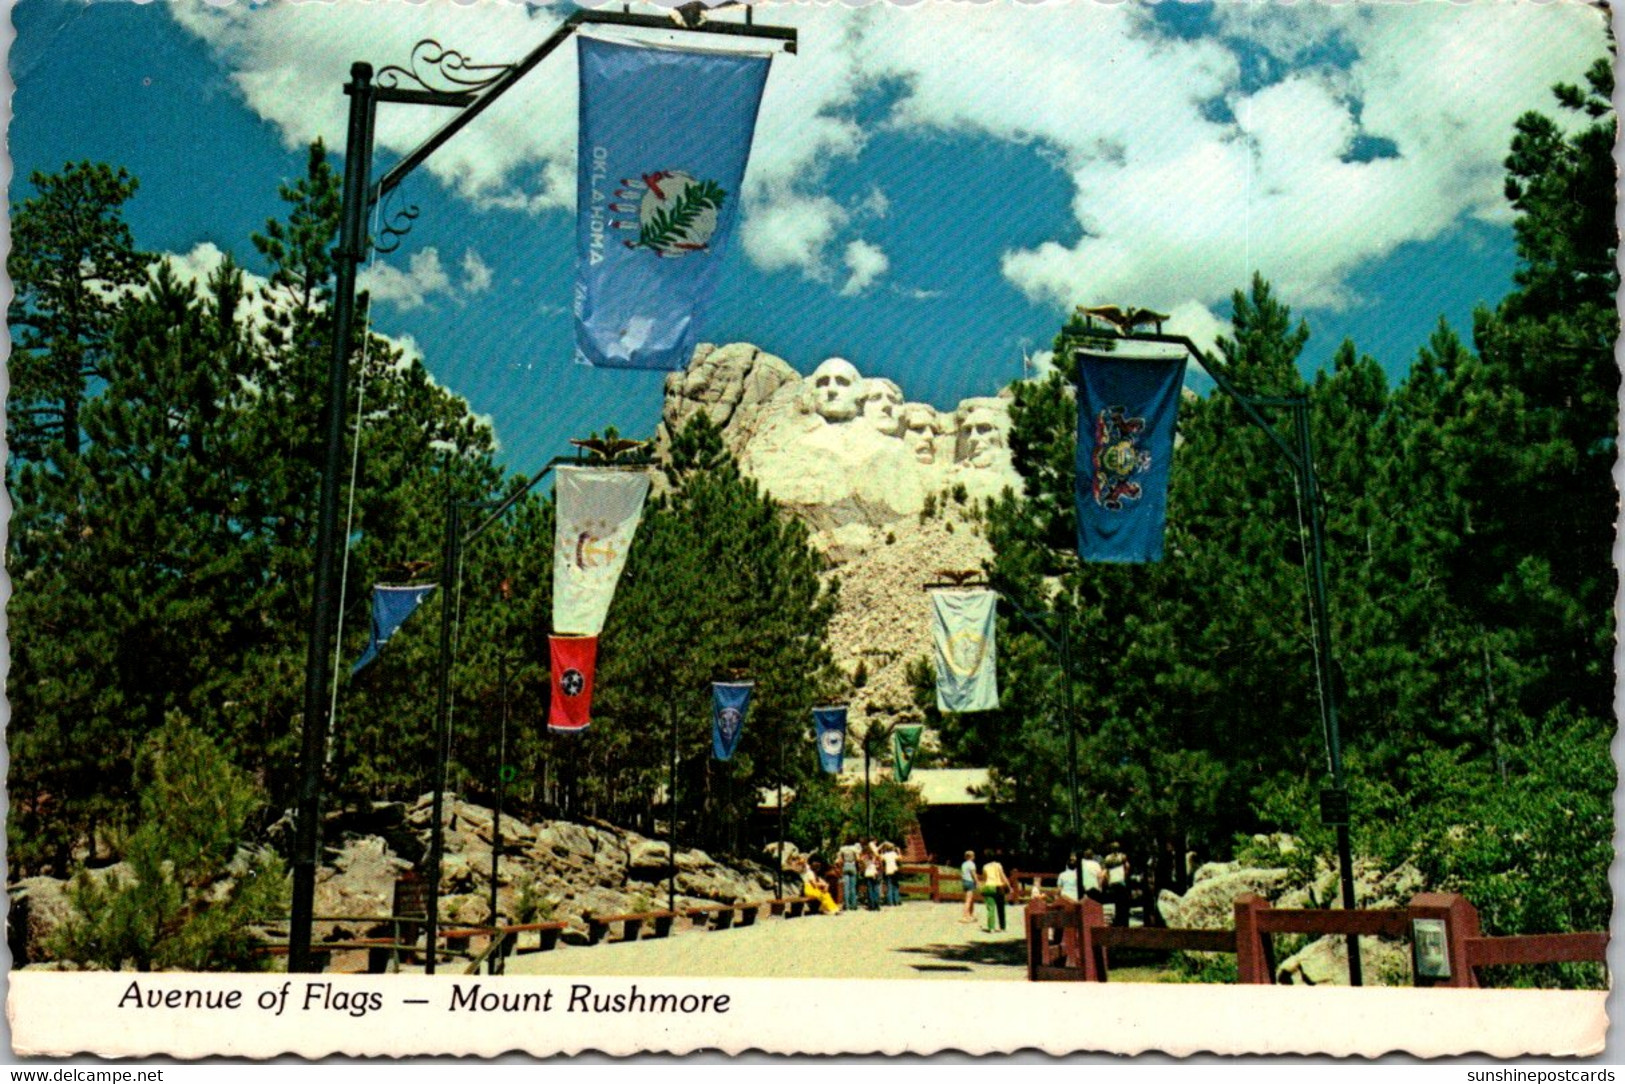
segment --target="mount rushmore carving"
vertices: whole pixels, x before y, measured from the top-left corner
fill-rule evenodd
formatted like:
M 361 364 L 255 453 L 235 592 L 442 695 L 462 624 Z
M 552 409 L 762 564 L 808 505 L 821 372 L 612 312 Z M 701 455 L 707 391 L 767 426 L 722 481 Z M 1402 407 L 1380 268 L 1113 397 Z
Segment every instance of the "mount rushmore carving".
M 659 440 L 662 445 L 696 412 L 704 410 L 722 428 L 724 440 L 747 474 L 815 531 L 815 542 L 826 548 L 866 548 L 866 533 L 919 516 L 929 498 L 962 488 L 968 498 L 994 497 L 1007 486 L 1020 491 L 1008 448 L 1009 400 L 1004 397 L 970 398 L 948 411 L 905 399 L 902 389 L 890 379 L 865 377 L 853 363 L 841 358 L 825 359 L 805 379 L 784 360 L 743 342 L 720 347 L 699 346 L 687 371 L 669 375 Z

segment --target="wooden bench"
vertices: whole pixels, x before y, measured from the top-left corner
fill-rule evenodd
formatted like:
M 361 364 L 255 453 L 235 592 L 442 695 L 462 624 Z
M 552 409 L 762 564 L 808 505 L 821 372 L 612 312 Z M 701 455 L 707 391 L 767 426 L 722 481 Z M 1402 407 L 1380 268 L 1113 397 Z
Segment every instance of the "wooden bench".
M 669 936 L 676 911 L 654 911 L 649 912 L 608 916 L 586 915 L 589 944 L 595 945 L 604 940 L 612 927 L 618 924 L 622 927 L 622 936 L 611 940 L 623 942 L 639 940 L 645 925 L 649 926 L 651 938 L 663 938 Z
M 684 910 L 684 915 L 690 919 L 694 928 L 702 928 L 718 930 L 726 929 L 736 925 L 741 927 L 753 925 L 761 905 L 755 903 L 743 904 L 720 904 L 692 907 Z
M 505 953 L 510 951 L 515 954 L 542 951 L 550 951 L 556 947 L 563 931 L 568 927 L 568 923 L 563 921 L 544 922 L 500 926 L 496 928 L 496 935 L 508 938 L 512 949 L 504 949 Z M 537 944 L 527 946 L 521 943 L 520 934 L 534 932 L 538 934 Z
M 808 905 L 812 903 L 816 909 L 816 904 L 809 897 L 784 897 L 768 901 L 769 913 L 774 916 L 782 916 L 786 918 L 794 918 L 802 916 L 805 912 Z

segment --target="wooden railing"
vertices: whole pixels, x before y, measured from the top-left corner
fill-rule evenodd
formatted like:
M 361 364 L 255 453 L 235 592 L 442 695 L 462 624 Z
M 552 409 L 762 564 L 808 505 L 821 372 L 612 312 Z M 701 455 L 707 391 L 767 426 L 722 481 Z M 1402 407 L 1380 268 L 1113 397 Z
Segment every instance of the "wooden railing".
M 1026 910 L 1029 979 L 1033 981 L 1108 981 L 1110 948 L 1233 953 L 1237 959 L 1238 983 L 1271 985 L 1275 980 L 1273 935 L 1290 933 L 1317 936 L 1363 935 L 1412 940 L 1415 920 L 1443 921 L 1443 976 L 1413 975 L 1416 986 L 1478 987 L 1478 968 L 1495 965 L 1606 961 L 1607 933 L 1587 933 L 1481 937 L 1476 910 L 1460 894 L 1417 894 L 1405 908 L 1350 910 L 1276 910 L 1261 898 L 1247 893 L 1235 901 L 1233 929 L 1173 929 L 1106 926 L 1103 907 L 1097 901 L 1031 901 Z

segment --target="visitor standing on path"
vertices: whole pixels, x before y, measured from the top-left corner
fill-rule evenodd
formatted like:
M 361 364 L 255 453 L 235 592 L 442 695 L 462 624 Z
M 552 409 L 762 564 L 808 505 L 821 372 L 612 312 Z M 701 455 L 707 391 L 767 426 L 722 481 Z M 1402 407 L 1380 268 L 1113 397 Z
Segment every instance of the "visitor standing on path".
M 977 878 L 977 870 L 974 851 L 967 850 L 961 869 L 961 881 L 965 899 L 964 915 L 961 921 L 965 923 L 975 922 L 974 907 L 978 891 Z
M 1006 927 L 1006 901 L 1009 883 L 996 850 L 982 868 L 982 889 L 985 901 L 986 913 L 986 929 L 988 933 L 995 932 L 994 922 L 996 918 L 998 931 L 1004 931 Z
M 1079 856 L 1075 853 L 1069 856 L 1066 866 L 1057 877 L 1057 887 L 1059 896 L 1063 899 L 1071 901 L 1076 901 L 1080 899 Z
M 901 902 L 899 879 L 900 856 L 897 847 L 888 841 L 881 848 L 882 865 L 886 898 L 885 902 L 889 906 L 899 906 Z
M 1113 907 L 1113 926 L 1125 926 L 1129 924 L 1130 896 L 1129 881 L 1129 861 L 1119 842 L 1113 841 L 1104 860 L 1106 894 Z
M 842 875 L 842 905 L 850 909 L 857 907 L 860 843 L 854 836 L 838 852 Z
M 863 852 L 861 859 L 865 905 L 868 910 L 877 911 L 880 907 L 880 861 L 876 842 L 872 837 Z

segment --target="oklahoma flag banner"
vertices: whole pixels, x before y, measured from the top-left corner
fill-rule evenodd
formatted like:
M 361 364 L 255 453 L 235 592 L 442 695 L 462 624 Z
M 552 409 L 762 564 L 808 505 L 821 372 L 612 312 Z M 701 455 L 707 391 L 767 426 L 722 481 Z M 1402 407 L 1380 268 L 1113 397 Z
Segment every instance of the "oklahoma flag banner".
M 597 638 L 593 636 L 550 636 L 551 702 L 548 728 L 553 731 L 572 732 L 584 730 L 589 723 L 596 656 Z
M 716 760 L 729 761 L 738 745 L 745 723 L 754 682 L 727 683 L 716 682 L 712 684 L 713 698 L 713 753 Z
M 681 370 L 688 364 L 718 277 L 737 213 L 757 113 L 771 58 L 615 43 L 578 35 L 580 92 L 577 249 L 577 280 L 574 303 L 578 362 L 600 367 Z
M 601 631 L 634 536 L 650 483 L 644 472 L 582 467 L 559 467 L 556 474 L 555 491 L 556 533 L 553 588 L 553 628 L 556 632 L 595 636 Z
M 938 589 L 930 592 L 933 604 L 932 634 L 937 678 L 937 703 L 939 711 L 960 713 L 997 709 L 999 699 L 994 648 L 996 592 L 985 589 L 956 590 Z
M 1186 356 L 1135 358 L 1085 352 L 1079 355 L 1078 397 L 1079 416 L 1075 479 L 1079 557 L 1086 561 L 1128 563 L 1156 561 L 1162 558 L 1168 480 Z
M 906 783 L 912 771 L 914 759 L 917 753 L 923 729 L 922 725 L 907 725 L 894 728 L 892 736 L 893 742 L 894 777 L 899 783 Z
M 435 585 L 405 586 L 375 585 L 373 590 L 370 640 L 364 652 L 352 669 L 352 677 L 372 661 L 394 633 L 435 588 Z
M 847 706 L 832 706 L 813 709 L 817 750 L 822 771 L 832 774 L 838 774 L 842 768 L 847 717 Z

